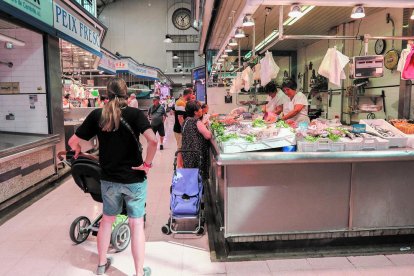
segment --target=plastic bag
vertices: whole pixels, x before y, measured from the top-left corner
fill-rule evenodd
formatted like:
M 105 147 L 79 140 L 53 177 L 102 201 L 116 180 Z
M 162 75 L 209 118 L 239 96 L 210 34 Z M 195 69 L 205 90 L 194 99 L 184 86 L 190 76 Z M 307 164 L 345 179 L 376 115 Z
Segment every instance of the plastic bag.
M 256 64 L 253 69 L 253 80 L 260 80 L 261 65 L 260 64 Z
M 244 90 L 249 91 L 251 86 L 252 86 L 253 82 L 253 72 L 251 68 L 249 67 L 245 68 L 242 73 L 242 78 L 243 82 Z
M 412 46 L 411 50 L 406 59 L 406 60 L 402 74 L 402 78 L 405 79 L 414 79 L 414 47 Z
M 264 86 L 270 82 L 271 80 L 276 78 L 278 74 L 280 69 L 275 62 L 271 53 L 270 52 L 266 52 L 265 56 L 260 62 L 261 67 L 260 68 L 261 85 Z
M 243 88 L 243 81 L 241 75 L 241 74 L 242 73 L 238 72 L 236 77 L 234 81 L 235 85 L 235 89 L 237 93 L 238 92 Z

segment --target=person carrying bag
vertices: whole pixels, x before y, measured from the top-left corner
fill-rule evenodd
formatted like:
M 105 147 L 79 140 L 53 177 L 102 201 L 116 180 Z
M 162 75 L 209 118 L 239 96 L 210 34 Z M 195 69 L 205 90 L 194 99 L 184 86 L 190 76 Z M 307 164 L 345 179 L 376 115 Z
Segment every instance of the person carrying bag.
M 80 141 L 90 139 L 96 135 L 99 142 L 99 162 L 102 170 L 101 179 L 101 190 L 103 202 L 103 214 L 98 233 L 98 266 L 96 271 L 97 275 L 105 274 L 111 264 L 111 259 L 106 257 L 110 241 L 113 224 L 117 215 L 121 213 L 124 200 L 126 207 L 131 233 L 131 249 L 137 275 L 150 275 L 152 270 L 148 267 L 143 268 L 145 251 L 145 241 L 144 224 L 145 206 L 147 195 L 147 175 L 156 152 L 157 142 L 156 138 L 148 120 L 142 111 L 127 106 L 127 86 L 124 80 L 120 78 L 112 78 L 107 85 L 107 90 L 109 102 L 101 109 L 96 109 L 92 111 L 70 139 L 68 144 L 75 152 L 74 159 L 78 157 L 81 151 Z M 138 138 L 141 133 L 146 138 L 147 143 L 146 158 L 142 158 L 142 151 Z

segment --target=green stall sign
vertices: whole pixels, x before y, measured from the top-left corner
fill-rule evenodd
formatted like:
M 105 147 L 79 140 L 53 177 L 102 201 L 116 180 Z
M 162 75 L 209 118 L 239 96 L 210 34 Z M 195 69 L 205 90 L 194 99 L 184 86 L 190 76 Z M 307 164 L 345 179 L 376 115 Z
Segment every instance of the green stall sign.
M 53 11 L 52 0 L 0 0 L 7 3 L 39 20 L 51 26 L 53 25 Z

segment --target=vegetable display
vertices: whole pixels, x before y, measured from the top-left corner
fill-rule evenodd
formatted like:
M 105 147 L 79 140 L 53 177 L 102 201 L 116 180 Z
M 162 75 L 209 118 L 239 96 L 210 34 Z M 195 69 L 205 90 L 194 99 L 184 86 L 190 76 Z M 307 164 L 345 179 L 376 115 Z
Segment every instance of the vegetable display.
M 253 127 L 266 127 L 266 122 L 262 119 L 258 118 L 254 120 L 252 124 Z

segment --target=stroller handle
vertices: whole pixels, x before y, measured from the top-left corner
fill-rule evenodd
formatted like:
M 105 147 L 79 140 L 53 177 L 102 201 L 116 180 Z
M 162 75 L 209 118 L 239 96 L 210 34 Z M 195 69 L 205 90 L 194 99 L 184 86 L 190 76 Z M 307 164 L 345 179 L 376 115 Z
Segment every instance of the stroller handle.
M 72 159 L 75 153 L 74 151 L 61 151 L 57 153 L 57 156 L 60 161 L 62 161 L 65 159 Z M 80 152 L 82 153 L 79 153 L 79 156 L 96 161 L 100 161 L 99 160 L 96 156 L 90 154 L 84 153 Z
M 194 152 L 192 153 L 197 153 L 199 154 L 199 158 L 198 167 L 202 166 L 201 165 L 202 159 L 201 151 L 199 150 L 178 150 L 175 152 L 174 163 L 174 171 L 176 171 L 177 165 L 177 158 L 179 153 L 189 153 Z

